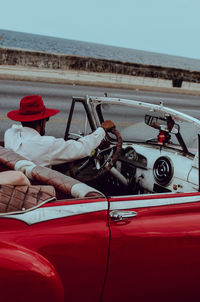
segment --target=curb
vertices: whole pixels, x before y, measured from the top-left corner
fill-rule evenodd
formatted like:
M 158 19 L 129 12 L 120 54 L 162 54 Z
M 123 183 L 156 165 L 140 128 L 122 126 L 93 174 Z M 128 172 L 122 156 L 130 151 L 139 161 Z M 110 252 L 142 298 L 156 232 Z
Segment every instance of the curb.
M 45 69 L 32 67 L 28 67 L 5 65 L 0 65 L 0 79 L 7 80 L 31 81 L 40 82 L 63 84 L 80 85 L 92 86 L 110 88 L 131 89 L 136 90 L 134 89 L 149 91 L 155 91 L 162 92 L 186 94 L 191 95 L 200 95 L 200 83 L 182 82 L 182 88 L 172 87 L 172 80 L 167 80 L 156 78 L 134 76 L 124 75 L 114 73 L 92 72 L 83 71 L 65 70 Z

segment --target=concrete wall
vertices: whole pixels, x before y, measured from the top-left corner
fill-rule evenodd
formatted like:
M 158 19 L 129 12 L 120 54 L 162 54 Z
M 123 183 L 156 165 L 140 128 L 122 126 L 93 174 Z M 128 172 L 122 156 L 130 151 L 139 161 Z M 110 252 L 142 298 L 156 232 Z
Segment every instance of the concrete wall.
M 9 79 L 30 80 L 66 83 L 96 85 L 135 89 L 135 88 L 159 90 L 163 90 L 168 91 L 169 89 L 175 92 L 180 92 L 200 94 L 200 72 L 173 68 L 169 68 L 158 66 L 146 65 L 101 59 L 68 55 L 46 53 L 42 52 L 17 49 L 2 48 L 0 50 L 0 78 Z

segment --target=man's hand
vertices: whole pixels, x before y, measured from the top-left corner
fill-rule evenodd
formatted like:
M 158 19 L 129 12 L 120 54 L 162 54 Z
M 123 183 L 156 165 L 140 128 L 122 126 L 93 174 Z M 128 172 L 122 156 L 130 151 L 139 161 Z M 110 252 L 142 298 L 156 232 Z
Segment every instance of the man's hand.
M 153 127 L 157 129 L 160 129 L 160 125 L 156 122 L 154 122 L 150 125 Z
M 112 129 L 113 128 L 115 128 L 115 124 L 110 120 L 105 120 L 107 121 L 104 121 L 101 125 L 105 131 L 108 131 Z

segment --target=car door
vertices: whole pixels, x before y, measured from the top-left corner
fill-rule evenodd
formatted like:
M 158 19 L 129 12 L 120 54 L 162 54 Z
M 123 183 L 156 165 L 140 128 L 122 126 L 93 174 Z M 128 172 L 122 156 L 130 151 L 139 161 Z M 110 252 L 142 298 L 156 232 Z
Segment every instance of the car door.
M 110 199 L 110 206 L 109 217 L 111 237 L 110 244 L 110 253 L 107 280 L 103 298 L 103 302 L 110 301 L 151 301 L 155 302 L 166 301 L 200 301 L 200 225 L 200 197 L 199 193 L 189 193 L 187 194 L 158 194 L 132 197 L 118 197 Z
M 48 260 L 57 273 L 64 288 L 65 301 L 84 301 L 99 302 L 102 294 L 107 266 L 107 261 L 109 245 L 109 230 L 107 220 L 108 203 L 106 199 L 97 199 L 69 200 L 49 203 L 44 206 L 34 210 L 23 214 L 9 215 L 0 218 L 0 231 L 1 241 L 18 245 L 19 250 L 21 245 L 23 254 L 25 249 L 36 252 L 40 256 Z M 32 291 L 35 292 L 34 282 L 30 284 L 28 294 L 23 286 L 27 273 L 16 272 L 14 264 L 12 274 L 17 275 L 17 287 L 21 286 L 24 297 L 25 293 L 31 297 L 31 292 L 30 288 L 32 285 Z M 7 284 L 7 290 L 9 290 L 9 278 Z M 16 295 L 13 289 L 13 300 Z M 40 268 L 40 263 L 34 265 Z M 44 301 L 38 297 L 37 301 Z M 0 275 L 0 280 L 5 277 Z M 21 264 L 23 268 L 23 259 Z M 4 289 L 0 287 L 3 292 Z

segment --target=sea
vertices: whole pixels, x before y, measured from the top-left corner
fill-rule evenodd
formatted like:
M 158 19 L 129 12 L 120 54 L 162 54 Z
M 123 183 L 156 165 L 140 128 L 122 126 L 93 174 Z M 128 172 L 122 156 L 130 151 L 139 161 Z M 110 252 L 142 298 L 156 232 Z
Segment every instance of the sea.
M 140 50 L 119 47 L 107 45 L 74 40 L 54 37 L 13 31 L 8 30 L 0 29 L 0 47 L 17 48 L 29 50 L 40 51 L 51 53 L 56 53 L 68 55 L 76 55 L 80 56 L 105 59 L 118 61 L 123 62 L 135 63 L 174 68 L 178 68 L 193 71 L 200 71 L 200 60 L 196 59 L 182 57 L 165 54 L 151 52 Z

